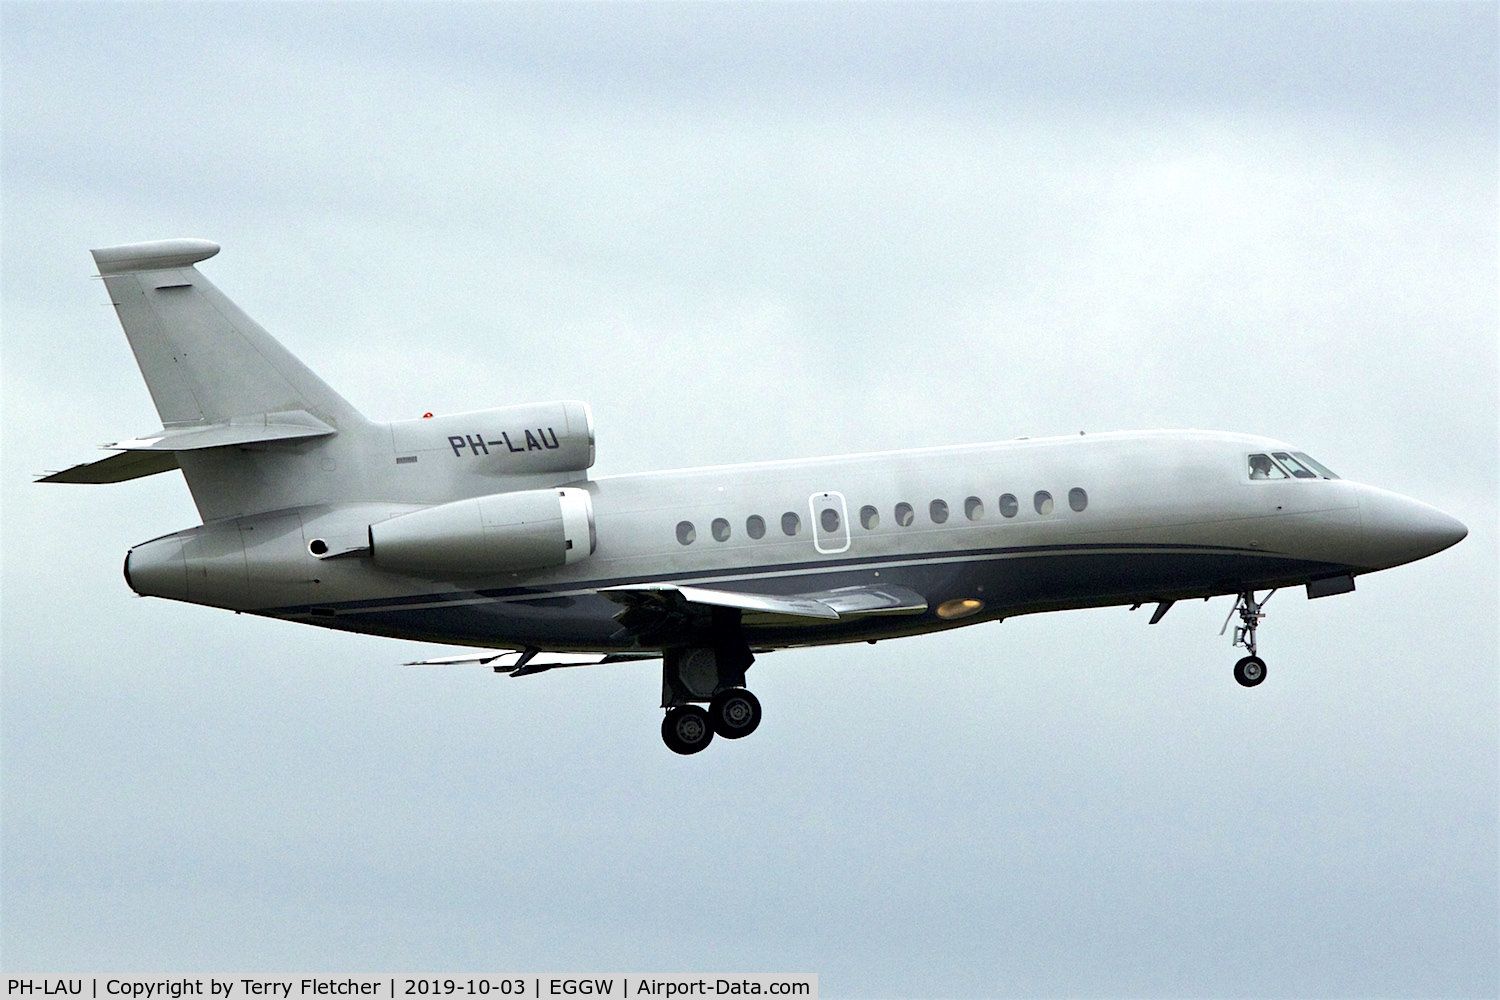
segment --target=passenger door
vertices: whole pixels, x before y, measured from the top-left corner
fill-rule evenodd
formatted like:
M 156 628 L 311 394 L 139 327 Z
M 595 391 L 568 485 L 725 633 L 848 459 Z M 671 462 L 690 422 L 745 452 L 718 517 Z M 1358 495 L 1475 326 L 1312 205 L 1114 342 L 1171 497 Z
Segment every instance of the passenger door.
M 846 551 L 850 548 L 850 529 L 845 498 L 838 492 L 814 493 L 810 498 L 813 537 L 816 550 L 823 554 L 834 554 Z

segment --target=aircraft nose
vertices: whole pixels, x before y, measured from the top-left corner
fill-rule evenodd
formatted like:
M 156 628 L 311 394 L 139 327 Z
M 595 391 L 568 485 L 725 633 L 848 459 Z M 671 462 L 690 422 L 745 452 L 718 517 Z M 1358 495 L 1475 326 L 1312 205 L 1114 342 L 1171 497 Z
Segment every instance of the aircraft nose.
M 1365 555 L 1373 568 L 1386 568 L 1424 558 L 1450 547 L 1466 537 L 1468 530 L 1464 524 L 1435 507 L 1390 491 L 1368 488 L 1360 494 L 1360 506 Z

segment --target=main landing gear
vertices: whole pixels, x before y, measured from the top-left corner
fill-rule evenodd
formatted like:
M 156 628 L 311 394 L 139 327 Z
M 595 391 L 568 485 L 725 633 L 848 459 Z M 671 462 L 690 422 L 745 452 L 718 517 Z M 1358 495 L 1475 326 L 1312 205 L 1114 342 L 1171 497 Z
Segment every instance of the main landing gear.
M 661 730 L 663 741 L 673 752 L 684 755 L 695 754 L 706 748 L 716 735 L 733 741 L 749 735 L 760 725 L 762 714 L 760 702 L 745 686 L 745 670 L 755 658 L 738 634 L 736 621 L 724 629 L 734 641 L 722 641 L 713 646 L 664 649 L 662 704 L 666 711 Z
M 1254 590 L 1247 590 L 1240 594 L 1226 621 L 1221 636 L 1237 612 L 1242 623 L 1235 627 L 1233 645 L 1245 648 L 1249 654 L 1235 663 L 1233 672 L 1236 682 L 1245 687 L 1254 687 L 1263 682 L 1267 672 L 1266 664 L 1257 654 L 1256 629 L 1265 615 L 1263 608 L 1276 591 L 1272 590 L 1264 600 L 1257 602 Z
M 661 728 L 662 740 L 675 753 L 686 755 L 698 753 L 707 747 L 716 735 L 725 739 L 739 739 L 749 735 L 758 727 L 762 714 L 761 705 L 754 694 L 743 688 L 731 688 L 716 693 L 707 709 L 697 704 L 684 704 L 667 709 Z

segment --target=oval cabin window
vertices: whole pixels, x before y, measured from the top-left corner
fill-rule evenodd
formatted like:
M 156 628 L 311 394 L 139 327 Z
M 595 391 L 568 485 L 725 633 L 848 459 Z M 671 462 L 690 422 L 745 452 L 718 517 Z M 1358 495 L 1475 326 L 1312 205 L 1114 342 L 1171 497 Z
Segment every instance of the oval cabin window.
M 898 525 L 902 527 L 910 527 L 914 520 L 914 509 L 910 504 L 903 502 L 897 504 L 895 508 L 895 519 Z
M 1085 510 L 1088 504 L 1088 498 L 1087 494 L 1083 489 L 1074 487 L 1070 490 L 1068 495 L 1069 505 L 1074 512 L 1081 512 Z
M 681 521 L 676 528 L 676 536 L 679 543 L 685 546 L 693 543 L 696 538 L 696 529 L 692 522 L 688 521 Z
M 820 520 L 823 531 L 829 533 L 838 531 L 840 527 L 841 521 L 838 511 L 832 508 L 825 508 L 820 515 Z
M 731 533 L 730 523 L 725 518 L 716 518 L 711 525 L 711 532 L 714 539 L 719 542 L 723 542 L 729 540 Z
M 785 512 L 781 518 L 781 526 L 785 535 L 790 536 L 796 536 L 800 530 L 800 518 L 795 512 Z
M 1000 496 L 998 506 L 1003 517 L 1012 518 L 1018 514 L 1019 507 L 1017 498 L 1013 495 L 1008 493 Z
M 980 498 L 971 496 L 965 500 L 964 510 L 966 518 L 971 521 L 977 521 L 983 518 L 984 514 L 984 506 L 983 502 Z
M 751 515 L 746 522 L 746 531 L 748 536 L 752 539 L 760 539 L 765 535 L 766 527 L 764 519 L 758 515 Z
M 1038 491 L 1034 496 L 1034 507 L 1037 513 L 1044 516 L 1052 513 L 1054 506 L 1054 502 L 1050 493 L 1046 491 Z
M 866 505 L 860 509 L 860 521 L 862 526 L 867 530 L 873 530 L 878 527 L 880 519 L 878 510 L 874 506 Z
M 929 506 L 929 513 L 931 521 L 936 524 L 943 524 L 948 520 L 949 514 L 948 506 L 945 501 L 939 499 L 931 502 Z

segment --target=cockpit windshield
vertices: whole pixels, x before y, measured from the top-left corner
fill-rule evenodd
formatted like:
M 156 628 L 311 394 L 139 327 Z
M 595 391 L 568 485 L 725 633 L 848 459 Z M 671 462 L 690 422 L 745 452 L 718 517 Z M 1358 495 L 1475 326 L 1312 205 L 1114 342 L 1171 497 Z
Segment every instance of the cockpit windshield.
M 1324 479 L 1338 480 L 1340 477 L 1331 470 L 1318 462 L 1305 453 L 1301 452 L 1292 452 L 1293 456 Z
M 1294 458 L 1287 452 L 1274 453 L 1274 457 L 1294 478 L 1305 479 L 1318 478 L 1316 474 Z
M 1267 454 L 1251 454 L 1249 458 L 1249 477 L 1253 480 L 1286 479 L 1288 474 L 1274 463 Z
M 1339 479 L 1337 475 L 1303 452 L 1276 452 L 1269 454 L 1252 454 L 1248 456 L 1249 478 L 1253 480 L 1265 480 L 1295 478 L 1300 479 Z

